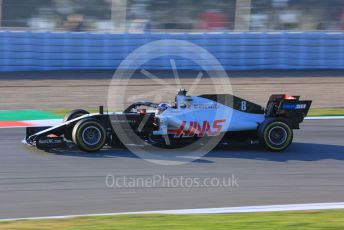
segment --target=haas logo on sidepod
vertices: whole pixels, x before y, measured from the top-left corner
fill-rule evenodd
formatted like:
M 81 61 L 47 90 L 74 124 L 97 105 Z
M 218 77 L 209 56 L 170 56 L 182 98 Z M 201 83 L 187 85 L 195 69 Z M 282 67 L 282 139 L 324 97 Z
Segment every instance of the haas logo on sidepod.
M 168 130 L 169 133 L 175 135 L 175 137 L 182 137 L 180 136 L 187 137 L 192 137 L 196 135 L 198 137 L 204 137 L 205 135 L 210 136 L 215 136 L 219 135 L 222 129 L 222 123 L 226 121 L 227 120 L 214 120 L 211 126 L 209 121 L 203 121 L 203 123 L 195 122 L 197 121 L 192 121 L 187 124 L 187 122 L 183 121 L 178 129 L 172 129 Z

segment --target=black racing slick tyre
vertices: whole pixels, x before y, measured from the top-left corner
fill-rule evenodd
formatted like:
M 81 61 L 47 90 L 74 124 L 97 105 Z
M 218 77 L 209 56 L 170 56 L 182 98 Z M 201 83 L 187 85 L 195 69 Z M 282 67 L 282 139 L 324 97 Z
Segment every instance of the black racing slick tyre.
M 89 114 L 89 112 L 85 110 L 81 109 L 77 109 L 73 110 L 68 113 L 64 116 L 63 122 L 69 121 L 76 118 L 84 115 Z
M 289 147 L 293 140 L 293 131 L 289 124 L 284 120 L 282 119 L 276 118 L 272 118 L 274 119 L 268 119 L 259 125 L 258 132 L 258 137 L 260 142 L 267 150 L 274 151 L 279 152 L 277 151 L 282 151 Z
M 72 134 L 72 139 L 75 144 L 82 150 L 88 152 L 95 152 L 101 149 L 105 144 L 107 140 L 107 134 L 106 130 L 100 121 L 94 119 L 86 118 L 81 120 L 74 126 Z

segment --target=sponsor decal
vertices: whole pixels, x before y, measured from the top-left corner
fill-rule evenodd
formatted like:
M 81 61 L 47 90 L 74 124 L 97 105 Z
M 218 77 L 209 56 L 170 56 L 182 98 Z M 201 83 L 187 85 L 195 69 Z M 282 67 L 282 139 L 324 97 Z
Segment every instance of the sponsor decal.
M 167 111 L 170 113 L 179 113 L 183 110 L 177 109 L 168 109 Z
M 305 104 L 297 104 L 296 107 L 296 109 L 305 109 L 307 105 Z
M 307 104 L 283 104 L 282 109 L 290 110 L 293 109 L 305 109 L 307 106 Z
M 111 120 L 112 123 L 131 123 L 132 124 L 137 122 L 134 120 Z
M 295 109 L 296 107 L 296 105 L 294 104 L 283 104 L 282 110 L 283 109 Z
M 225 119 L 221 120 L 214 120 L 211 125 L 209 121 L 204 121 L 200 123 L 196 121 L 192 121 L 188 122 L 187 121 L 183 121 L 178 129 L 172 129 L 168 130 L 169 133 L 175 135 L 175 137 L 191 137 L 195 136 L 199 137 L 210 136 L 216 136 L 220 134 L 223 126 L 222 123 L 226 121 Z
M 214 103 L 210 104 L 193 104 L 193 108 L 196 109 L 203 109 L 201 110 L 206 109 L 218 109 L 218 105 Z
M 60 138 L 49 138 L 45 139 L 39 139 L 38 142 L 40 144 L 62 144 L 63 142 L 64 141 Z

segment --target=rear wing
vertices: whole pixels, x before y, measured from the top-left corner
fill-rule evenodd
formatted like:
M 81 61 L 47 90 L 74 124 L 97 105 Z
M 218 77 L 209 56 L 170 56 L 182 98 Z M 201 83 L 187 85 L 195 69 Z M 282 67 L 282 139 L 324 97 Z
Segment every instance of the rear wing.
M 310 100 L 300 100 L 300 96 L 289 96 L 285 94 L 276 94 L 270 96 L 265 112 L 266 117 L 281 117 L 285 118 L 289 120 L 292 128 L 297 129 L 299 128 L 299 125 L 304 119 L 307 115 L 311 105 L 312 101 Z

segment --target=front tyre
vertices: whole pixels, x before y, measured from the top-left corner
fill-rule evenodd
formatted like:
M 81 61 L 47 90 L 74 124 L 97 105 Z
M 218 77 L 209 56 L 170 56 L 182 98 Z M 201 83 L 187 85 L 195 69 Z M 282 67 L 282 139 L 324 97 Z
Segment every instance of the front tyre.
M 72 136 L 73 142 L 82 150 L 88 152 L 95 152 L 101 149 L 105 144 L 107 140 L 107 134 L 106 130 L 102 124 L 97 120 L 88 118 L 86 118 L 81 120 L 77 123 L 76 124 L 73 129 Z
M 271 151 L 282 151 L 289 147 L 289 146 L 292 142 L 293 138 L 293 131 L 286 121 L 282 119 L 274 118 L 276 119 L 268 119 L 261 123 L 258 129 L 258 137 L 261 144 L 267 149 Z

